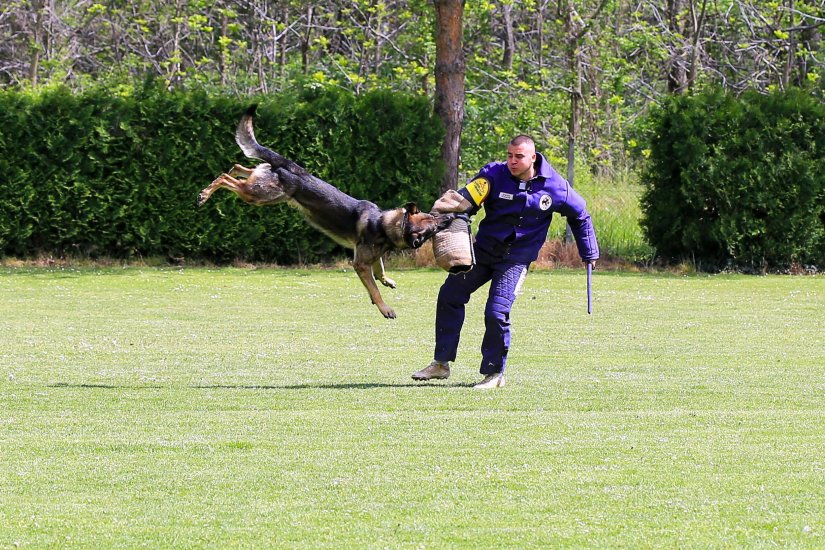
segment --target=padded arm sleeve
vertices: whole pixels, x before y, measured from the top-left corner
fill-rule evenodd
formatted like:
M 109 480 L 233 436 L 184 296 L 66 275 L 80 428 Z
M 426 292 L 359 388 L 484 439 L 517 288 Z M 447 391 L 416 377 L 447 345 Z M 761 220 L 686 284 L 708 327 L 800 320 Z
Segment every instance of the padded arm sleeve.
M 466 213 L 473 209 L 473 205 L 464 195 L 457 191 L 453 190 L 449 190 L 440 197 L 432 206 L 432 211 L 438 213 Z

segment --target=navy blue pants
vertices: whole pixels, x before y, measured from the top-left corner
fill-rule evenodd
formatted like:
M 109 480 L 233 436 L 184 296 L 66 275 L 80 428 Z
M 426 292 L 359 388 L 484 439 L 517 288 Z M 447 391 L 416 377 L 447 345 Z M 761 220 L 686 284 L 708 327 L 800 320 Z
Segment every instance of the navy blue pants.
M 481 346 L 482 356 L 480 371 L 483 375 L 499 373 L 504 371 L 510 344 L 510 311 L 527 271 L 529 264 L 493 257 L 476 247 L 476 266 L 467 273 L 449 275 L 439 291 L 436 313 L 436 342 L 434 359 L 443 362 L 455 360 L 459 343 L 461 329 L 465 318 L 465 306 L 474 292 L 487 282 L 491 282 L 485 310 L 485 332 Z

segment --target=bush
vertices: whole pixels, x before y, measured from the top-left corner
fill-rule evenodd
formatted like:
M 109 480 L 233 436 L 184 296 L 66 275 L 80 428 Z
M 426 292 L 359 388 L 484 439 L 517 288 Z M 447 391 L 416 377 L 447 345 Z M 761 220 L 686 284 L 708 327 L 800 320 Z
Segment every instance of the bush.
M 227 192 L 216 193 L 202 209 L 195 208 L 197 192 L 234 163 L 250 164 L 233 141 L 236 122 L 251 101 L 260 103 L 255 131 L 260 142 L 292 158 L 345 192 L 389 208 L 414 199 L 427 209 L 439 191 L 438 157 L 443 130 L 426 99 L 380 92 L 358 96 L 335 90 L 311 90 L 250 100 L 194 93 L 166 92 L 150 84 L 134 96 L 116 97 L 99 91 L 77 96 L 63 89 L 51 89 L 35 94 L 0 91 L 0 254 L 17 256 L 62 255 L 129 257 L 143 256 L 182 257 L 223 262 L 239 259 L 284 263 L 309 262 L 328 259 L 343 251 L 305 223 L 298 212 L 286 206 L 253 208 Z
M 825 163 L 825 107 L 814 99 L 797 91 L 766 96 L 751 92 L 739 98 L 717 92 L 710 92 L 693 97 L 681 96 L 673 97 L 654 113 L 649 158 L 641 174 L 644 186 L 642 227 L 659 255 L 673 259 L 691 258 L 709 266 L 731 265 L 758 269 L 784 268 L 794 263 L 825 266 L 825 173 L 821 168 Z

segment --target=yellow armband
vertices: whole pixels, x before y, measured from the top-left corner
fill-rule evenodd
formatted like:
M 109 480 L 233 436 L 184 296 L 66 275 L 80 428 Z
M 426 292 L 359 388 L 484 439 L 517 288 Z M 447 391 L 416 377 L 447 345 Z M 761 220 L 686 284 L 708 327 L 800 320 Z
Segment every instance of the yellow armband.
M 472 202 L 474 202 L 475 206 L 480 206 L 486 199 L 490 191 L 490 184 L 488 180 L 484 178 L 477 178 L 468 183 L 465 189 L 468 194 Z

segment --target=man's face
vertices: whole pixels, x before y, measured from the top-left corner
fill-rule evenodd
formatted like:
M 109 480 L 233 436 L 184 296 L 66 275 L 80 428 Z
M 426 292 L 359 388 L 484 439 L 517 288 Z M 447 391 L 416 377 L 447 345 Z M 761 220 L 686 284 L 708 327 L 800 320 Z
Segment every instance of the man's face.
M 530 170 L 536 159 L 535 147 L 533 144 L 526 143 L 518 145 L 508 145 L 507 165 L 512 175 L 519 179 L 524 180 L 528 179 L 530 175 Z

